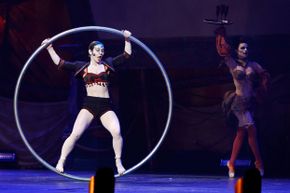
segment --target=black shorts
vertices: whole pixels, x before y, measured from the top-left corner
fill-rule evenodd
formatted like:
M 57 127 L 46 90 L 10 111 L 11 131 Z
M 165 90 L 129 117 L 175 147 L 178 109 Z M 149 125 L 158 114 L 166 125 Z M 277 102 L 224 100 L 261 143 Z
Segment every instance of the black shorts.
M 96 97 L 86 96 L 84 99 L 82 109 L 86 109 L 87 110 L 91 113 L 93 114 L 94 118 L 99 117 L 100 117 L 105 113 L 109 111 L 112 111 L 113 107 L 113 106 L 110 99 L 108 98 L 104 98 Z

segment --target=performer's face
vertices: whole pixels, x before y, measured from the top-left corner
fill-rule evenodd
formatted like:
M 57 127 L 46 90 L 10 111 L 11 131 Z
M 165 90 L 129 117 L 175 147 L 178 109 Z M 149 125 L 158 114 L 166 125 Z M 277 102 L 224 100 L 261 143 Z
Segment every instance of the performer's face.
M 239 59 L 246 59 L 248 56 L 248 44 L 246 43 L 240 43 L 237 50 L 235 51 L 237 51 L 237 55 Z
M 91 57 L 97 62 L 100 62 L 104 54 L 104 45 L 102 44 L 98 44 L 94 46 L 94 48 L 91 53 Z

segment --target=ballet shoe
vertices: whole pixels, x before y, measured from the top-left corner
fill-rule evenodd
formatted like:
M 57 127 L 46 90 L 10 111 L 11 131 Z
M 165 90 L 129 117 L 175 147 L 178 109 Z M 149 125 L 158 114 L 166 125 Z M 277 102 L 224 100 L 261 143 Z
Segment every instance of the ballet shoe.
M 64 171 L 64 160 L 62 160 L 60 159 L 57 164 L 55 168 L 58 172 L 63 173 Z
M 115 161 L 117 169 L 117 171 L 120 176 L 124 174 L 126 170 L 123 166 L 120 158 L 116 158 Z
M 259 171 L 262 178 L 264 175 L 264 169 L 262 168 L 257 168 Z
M 255 162 L 255 166 L 259 171 L 261 176 L 264 176 L 264 170 L 263 163 L 261 161 L 257 161 Z
M 228 171 L 228 175 L 230 178 L 234 178 L 235 177 L 235 173 L 234 166 L 231 164 L 230 164 L 229 160 L 227 163 Z

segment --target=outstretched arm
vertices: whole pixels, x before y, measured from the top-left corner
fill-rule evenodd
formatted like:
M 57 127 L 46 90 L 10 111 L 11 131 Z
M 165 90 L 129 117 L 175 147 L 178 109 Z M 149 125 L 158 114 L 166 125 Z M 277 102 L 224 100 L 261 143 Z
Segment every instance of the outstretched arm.
M 216 38 L 216 48 L 219 55 L 223 57 L 230 57 L 230 47 L 226 40 L 226 32 L 224 27 L 222 26 L 220 27 L 215 30 Z
M 235 68 L 236 64 L 236 63 L 232 57 L 231 54 L 231 48 L 229 44 L 227 43 L 226 38 L 226 32 L 224 27 L 222 26 L 215 30 L 216 38 L 216 48 L 219 55 L 224 58 L 224 63 L 229 67 L 227 68 L 231 69 Z
M 51 44 L 46 47 L 48 48 L 46 48 L 51 58 L 56 65 L 60 65 L 59 64 L 61 60 L 61 59 L 55 51 L 52 45 L 53 44 Z M 42 43 L 42 45 L 47 43 L 49 40 L 50 39 L 45 39 Z

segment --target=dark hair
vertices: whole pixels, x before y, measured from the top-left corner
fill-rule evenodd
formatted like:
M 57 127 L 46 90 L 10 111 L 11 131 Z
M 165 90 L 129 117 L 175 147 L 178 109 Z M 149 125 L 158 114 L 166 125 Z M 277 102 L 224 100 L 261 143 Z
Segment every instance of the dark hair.
M 102 43 L 99 41 L 94 41 L 90 43 L 88 47 L 89 50 L 93 50 L 96 45 L 100 45 L 104 46 L 103 43 Z
M 243 36 L 239 36 L 234 38 L 233 37 L 232 44 L 232 48 L 236 49 L 234 50 L 238 49 L 238 48 L 241 43 L 245 43 L 249 44 L 249 39 Z
M 231 42 L 231 54 L 234 58 L 238 58 L 236 50 L 238 49 L 240 44 L 243 43 L 245 43 L 249 45 L 250 40 L 247 38 L 243 36 L 236 36 L 238 37 L 234 37 Z

